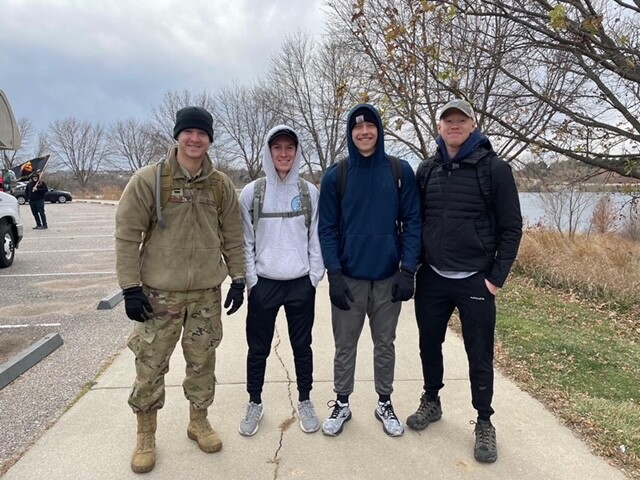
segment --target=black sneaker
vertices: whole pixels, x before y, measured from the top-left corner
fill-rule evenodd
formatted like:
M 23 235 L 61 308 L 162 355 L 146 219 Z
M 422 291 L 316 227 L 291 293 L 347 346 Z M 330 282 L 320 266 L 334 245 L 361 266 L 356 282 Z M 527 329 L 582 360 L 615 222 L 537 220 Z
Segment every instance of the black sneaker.
M 35 230 L 42 229 L 42 226 L 38 225 L 32 228 L 33 229 Z
M 477 461 L 485 463 L 491 463 L 497 461 L 497 448 L 496 431 L 490 420 L 478 420 L 477 423 L 472 421 L 471 424 L 475 423 L 475 427 L 474 431 L 475 437 L 474 456 Z
M 420 400 L 420 404 L 416 412 L 408 417 L 406 423 L 411 429 L 418 430 L 423 430 L 431 423 L 439 420 L 442 416 L 442 410 L 439 396 L 436 400 L 428 400 L 426 392 L 423 392 Z

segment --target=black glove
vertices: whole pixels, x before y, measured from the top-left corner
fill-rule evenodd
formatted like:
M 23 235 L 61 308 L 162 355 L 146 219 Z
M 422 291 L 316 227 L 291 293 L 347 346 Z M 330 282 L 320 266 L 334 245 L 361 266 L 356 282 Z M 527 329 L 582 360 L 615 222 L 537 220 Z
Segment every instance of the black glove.
M 149 319 L 149 314 L 153 312 L 153 309 L 141 286 L 134 287 L 130 287 L 123 290 L 126 315 L 132 320 L 140 322 L 143 322 Z
M 392 286 L 392 302 L 405 301 L 411 299 L 414 294 L 415 288 L 415 272 L 408 269 L 402 268 L 396 283 Z
M 328 277 L 330 286 L 329 290 L 331 303 L 338 308 L 346 311 L 352 309 L 347 299 L 354 303 L 354 299 L 347 285 L 341 272 L 339 271 L 335 271 L 333 272 L 328 272 Z
M 240 308 L 243 303 L 244 299 L 244 294 L 245 282 L 236 280 L 232 282 L 229 290 L 224 304 L 224 308 L 232 307 L 227 311 L 227 315 L 230 315 L 234 313 Z

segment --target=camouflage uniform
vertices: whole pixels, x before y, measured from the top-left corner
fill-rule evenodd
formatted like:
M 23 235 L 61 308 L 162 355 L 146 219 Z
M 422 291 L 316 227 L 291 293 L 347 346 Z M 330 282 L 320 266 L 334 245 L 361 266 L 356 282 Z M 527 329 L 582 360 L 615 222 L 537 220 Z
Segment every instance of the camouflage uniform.
M 168 292 L 148 288 L 144 289 L 154 310 L 149 319 L 143 323 L 136 323 L 128 342 L 129 348 L 134 352 L 137 376 L 128 402 L 135 412 L 153 410 L 162 408 L 165 399 L 164 376 L 169 370 L 169 359 L 182 333 L 181 343 L 186 363 L 186 376 L 183 382 L 184 395 L 199 409 L 205 409 L 212 404 L 215 391 L 215 351 L 222 338 L 223 330 L 220 317 L 221 301 L 220 288 L 216 288 L 186 292 Z
M 200 175 L 192 179 L 186 177 L 176 159 L 177 147 L 172 147 L 166 162 L 172 174 L 172 193 L 162 212 L 165 228 L 157 226 L 155 187 L 157 165 L 144 167 L 136 172 L 123 192 L 116 215 L 116 269 L 120 288 L 142 285 L 154 310 L 146 322 L 136 324 L 127 344 L 136 356 L 136 379 L 128 402 L 135 413 L 146 412 L 162 408 L 165 396 L 164 375 L 169 371 L 169 359 L 182 334 L 182 346 L 187 365 L 183 387 L 185 395 L 198 409 L 206 409 L 213 401 L 215 386 L 215 350 L 222 338 L 220 285 L 229 274 L 234 279 L 245 277 L 245 265 L 240 210 L 234 186 L 230 179 L 223 174 L 224 204 L 220 213 L 216 210 L 215 196 L 210 188 L 201 187 L 213 170 L 211 159 L 206 156 Z

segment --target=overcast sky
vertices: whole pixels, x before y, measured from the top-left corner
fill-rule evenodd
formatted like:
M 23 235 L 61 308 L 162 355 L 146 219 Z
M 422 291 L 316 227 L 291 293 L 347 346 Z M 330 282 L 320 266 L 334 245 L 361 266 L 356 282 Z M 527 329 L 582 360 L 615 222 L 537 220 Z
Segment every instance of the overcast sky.
M 186 89 L 194 93 L 206 90 L 213 93 L 220 87 L 236 81 L 243 83 L 255 79 L 266 70 L 271 55 L 278 51 L 286 35 L 299 30 L 315 34 L 323 33 L 324 23 L 320 0 L 0 0 L 0 87 L 8 97 L 16 118 L 29 117 L 37 130 L 44 130 L 52 120 L 68 117 L 105 123 L 130 117 L 147 119 L 152 106 L 159 105 L 165 92 Z

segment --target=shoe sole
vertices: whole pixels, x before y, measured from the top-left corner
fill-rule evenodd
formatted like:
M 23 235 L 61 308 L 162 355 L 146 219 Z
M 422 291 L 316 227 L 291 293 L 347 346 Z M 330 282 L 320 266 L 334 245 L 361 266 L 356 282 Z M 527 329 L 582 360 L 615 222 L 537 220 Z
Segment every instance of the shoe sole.
M 221 442 L 219 445 L 212 448 L 204 448 L 198 443 L 198 448 L 199 446 L 200 450 L 206 453 L 215 453 L 221 450 L 223 445 Z M 188 438 L 196 442 L 198 442 L 198 439 L 196 435 L 189 431 L 187 431 L 187 434 Z
M 407 418 L 406 425 L 413 430 L 421 431 L 422 430 L 426 429 L 429 425 L 430 424 L 438 421 L 442 418 L 442 414 L 440 414 L 437 418 L 431 419 L 428 420 L 426 424 L 424 424 L 424 426 L 419 425 L 415 425 L 409 418 Z
M 252 436 L 256 434 L 259 428 L 259 423 L 261 420 L 263 416 L 264 412 L 264 409 L 261 413 L 256 425 L 256 428 L 251 432 L 243 432 L 240 426 L 238 429 L 239 433 L 244 436 Z
M 377 410 L 374 410 L 374 414 L 377 419 L 381 422 L 383 427 L 383 431 L 389 436 L 394 437 L 398 437 L 403 435 L 404 433 L 404 428 L 402 432 L 398 433 L 392 433 L 387 430 L 382 417 L 379 414 Z
M 475 460 L 481 463 L 492 463 L 496 462 L 497 458 L 497 454 L 493 456 L 485 458 L 477 458 L 479 457 L 474 455 Z
M 304 428 L 302 421 L 301 420 L 299 424 L 301 429 L 304 433 L 313 433 L 317 432 L 320 428 L 320 427 L 319 423 L 315 428 L 316 429 L 308 429 L 308 430 Z
M 352 416 L 350 411 L 348 415 L 342 423 L 339 430 L 338 430 L 334 433 L 326 432 L 324 429 L 322 430 L 324 435 L 335 437 L 342 433 L 344 425 L 348 420 L 349 422 Z

